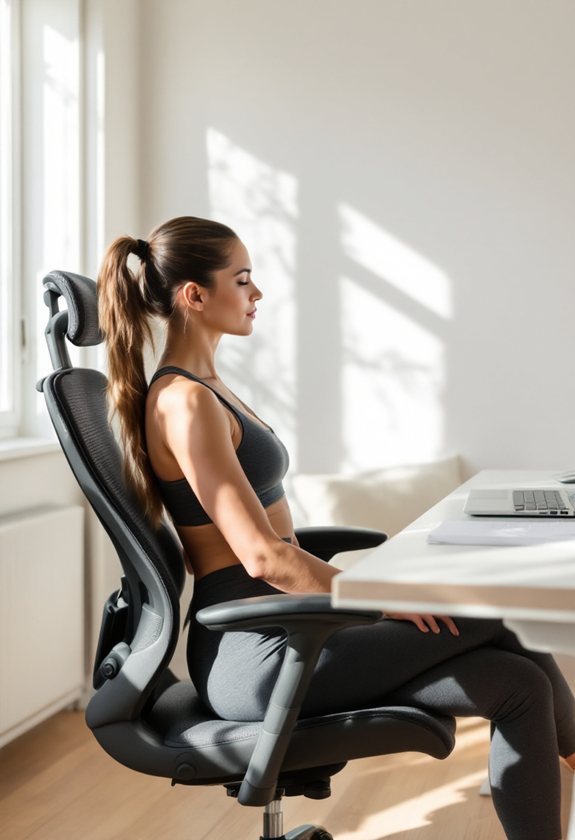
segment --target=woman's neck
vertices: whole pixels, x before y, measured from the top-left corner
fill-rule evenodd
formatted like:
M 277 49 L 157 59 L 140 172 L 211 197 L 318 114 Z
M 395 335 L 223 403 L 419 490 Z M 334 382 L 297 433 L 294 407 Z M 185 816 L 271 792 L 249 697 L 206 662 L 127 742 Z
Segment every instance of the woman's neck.
M 217 378 L 215 355 L 221 336 L 211 337 L 195 332 L 192 337 L 191 330 L 187 335 L 180 332 L 175 334 L 168 332 L 166 344 L 160 360 L 159 367 L 173 365 L 189 371 L 203 379 Z

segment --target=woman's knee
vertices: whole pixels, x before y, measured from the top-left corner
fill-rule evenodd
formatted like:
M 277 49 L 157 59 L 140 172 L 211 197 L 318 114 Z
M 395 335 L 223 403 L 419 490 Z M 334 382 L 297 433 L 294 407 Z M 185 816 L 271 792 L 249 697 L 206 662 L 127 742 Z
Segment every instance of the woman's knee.
M 485 647 L 465 654 L 420 677 L 418 689 L 426 695 L 430 695 L 430 690 L 452 706 L 453 714 L 478 715 L 494 722 L 518 718 L 536 708 L 538 715 L 553 711 L 553 690 L 551 682 L 543 670 L 529 658 L 495 648 Z
M 553 707 L 553 690 L 551 682 L 546 674 L 536 663 L 525 657 L 509 654 L 494 677 L 492 685 L 493 689 L 493 707 L 488 717 L 495 722 L 502 719 L 512 719 L 537 709 L 542 713 L 546 711 L 552 713 Z

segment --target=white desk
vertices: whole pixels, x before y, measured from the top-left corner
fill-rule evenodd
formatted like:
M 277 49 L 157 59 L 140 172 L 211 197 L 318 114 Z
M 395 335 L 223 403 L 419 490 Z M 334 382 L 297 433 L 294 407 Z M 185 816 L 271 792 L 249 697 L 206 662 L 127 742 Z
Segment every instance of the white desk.
M 466 518 L 463 507 L 468 490 L 472 487 L 560 486 L 552 479 L 553 473 L 540 471 L 483 471 L 457 489 L 409 526 L 334 579 L 333 602 L 335 606 L 372 607 L 397 611 L 438 612 L 464 616 L 501 617 L 519 636 L 524 644 L 530 648 L 575 654 L 575 582 L 575 544 L 571 542 L 525 548 L 489 548 L 474 546 L 428 545 L 427 534 L 443 521 Z
M 483 471 L 460 487 L 409 526 L 334 579 L 332 599 L 334 606 L 375 608 L 392 611 L 444 614 L 455 616 L 500 617 L 509 628 L 516 632 L 524 645 L 533 649 L 575 654 L 575 542 L 568 542 L 518 548 L 487 548 L 472 546 L 428 545 L 427 534 L 443 521 L 466 518 L 463 507 L 468 490 L 473 487 L 561 486 L 553 478 L 554 473 L 541 471 Z M 566 840 L 575 840 L 575 787 L 572 812 Z

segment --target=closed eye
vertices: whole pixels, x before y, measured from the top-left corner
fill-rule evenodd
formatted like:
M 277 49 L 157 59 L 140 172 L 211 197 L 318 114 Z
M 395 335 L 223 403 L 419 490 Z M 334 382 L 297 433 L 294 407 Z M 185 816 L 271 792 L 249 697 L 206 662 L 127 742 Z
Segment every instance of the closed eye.
M 242 275 L 247 275 L 248 279 L 247 281 L 237 281 L 242 285 L 246 285 L 249 280 L 251 276 L 251 268 L 250 268 L 245 267 L 235 272 L 234 277 L 239 277 Z

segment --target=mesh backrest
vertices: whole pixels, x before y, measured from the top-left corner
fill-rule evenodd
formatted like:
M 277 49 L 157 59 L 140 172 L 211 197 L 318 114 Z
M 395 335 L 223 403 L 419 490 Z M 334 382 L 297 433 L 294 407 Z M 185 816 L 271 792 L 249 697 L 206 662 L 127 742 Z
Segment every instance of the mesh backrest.
M 135 498 L 127 487 L 123 477 L 123 461 L 120 449 L 109 424 L 106 394 L 107 379 L 102 373 L 89 369 L 73 368 L 51 374 L 44 383 L 44 390 L 51 415 L 65 453 L 76 477 L 117 548 L 124 570 L 130 578 L 132 570 L 141 578 L 141 565 L 149 559 L 168 592 L 174 611 L 176 629 L 179 621 L 179 598 L 185 573 L 181 550 L 165 525 L 158 534 L 151 528 Z M 141 552 L 131 552 L 129 556 L 123 548 L 125 532 L 129 531 L 141 548 Z M 82 475 L 82 466 L 86 468 L 95 486 Z

